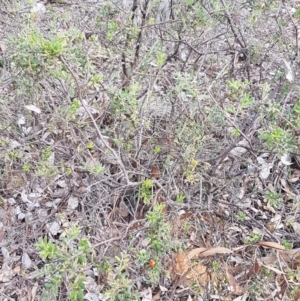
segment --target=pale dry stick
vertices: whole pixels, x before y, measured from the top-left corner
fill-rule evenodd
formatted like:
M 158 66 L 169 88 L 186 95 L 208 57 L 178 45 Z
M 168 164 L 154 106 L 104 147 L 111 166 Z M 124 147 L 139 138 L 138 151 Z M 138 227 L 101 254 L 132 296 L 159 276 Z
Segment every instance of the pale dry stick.
M 91 120 L 98 135 L 101 141 L 105 146 L 113 155 L 122 171 L 126 180 L 128 186 L 132 184 L 128 177 L 128 174 L 126 169 L 121 159 L 117 154 L 114 149 L 110 147 L 110 146 L 104 138 L 97 125 L 94 118 L 89 109 L 85 104 L 82 98 L 81 89 L 78 80 L 73 71 L 68 65 L 64 58 L 63 58 L 60 54 L 59 59 L 68 70 L 73 78 L 76 84 L 78 92 L 78 97 L 81 104 L 91 119 Z

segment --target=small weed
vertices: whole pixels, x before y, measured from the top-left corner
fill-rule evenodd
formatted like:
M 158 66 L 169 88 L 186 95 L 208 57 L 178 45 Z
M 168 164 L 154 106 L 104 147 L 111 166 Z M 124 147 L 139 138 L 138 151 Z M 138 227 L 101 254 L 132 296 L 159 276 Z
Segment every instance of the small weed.
M 105 170 L 105 166 L 104 166 L 101 164 L 97 165 L 99 166 L 94 166 L 88 169 L 89 171 L 95 174 L 100 174 L 104 172 Z
M 230 131 L 233 135 L 233 136 L 238 137 L 241 135 L 239 129 L 237 128 L 231 128 Z
M 125 253 L 121 253 L 120 257 L 116 256 L 115 258 L 116 262 L 116 266 L 113 270 L 108 272 L 108 282 L 109 288 L 105 291 L 104 295 L 109 299 L 107 300 L 116 301 L 134 301 L 140 300 L 137 292 L 133 288 L 133 283 L 129 278 L 127 272 L 126 272 L 129 266 L 129 255 Z
M 154 151 L 155 154 L 157 154 L 161 152 L 161 147 L 157 145 L 158 146 L 155 146 L 153 151 Z
M 158 52 L 157 55 L 157 63 L 159 68 L 161 68 L 163 65 L 165 61 L 167 56 L 166 55 L 164 52 Z
M 218 262 L 214 261 L 212 263 L 212 267 L 213 271 L 217 271 L 219 269 L 219 265 Z
M 248 244 L 252 244 L 257 242 L 261 239 L 261 235 L 253 233 L 254 232 L 251 232 L 249 237 L 245 239 L 245 243 Z
M 88 82 L 88 87 L 92 87 L 97 88 L 101 86 L 99 84 L 102 82 L 103 78 L 103 74 L 96 74 L 98 75 L 93 75 L 91 78 L 89 84 Z
M 187 232 L 190 230 L 191 226 L 188 222 L 185 222 L 183 226 L 184 230 Z
M 184 203 L 183 202 L 185 199 L 186 198 L 184 194 L 183 193 L 179 193 L 176 197 L 176 202 L 180 203 Z
M 10 150 L 8 153 L 9 158 L 14 161 L 15 160 L 22 157 L 22 153 L 20 151 Z
M 31 164 L 29 162 L 25 162 L 23 165 L 23 171 L 25 172 L 29 172 L 31 168 Z
M 159 226 L 162 221 L 163 223 L 163 211 L 165 207 L 165 205 L 161 204 L 155 204 L 152 210 L 147 213 L 147 218 L 150 223 L 152 228 L 154 228 L 154 230 L 158 230 L 158 226 Z
M 240 211 L 236 214 L 238 215 L 236 216 L 239 221 L 244 221 L 246 217 L 246 214 L 244 212 Z
M 293 243 L 290 242 L 286 240 L 283 240 L 281 243 L 285 248 L 287 250 L 293 249 Z
M 300 9 L 297 9 L 295 13 L 294 14 L 294 18 L 299 19 L 300 19 Z
M 250 92 L 246 93 L 245 93 L 241 99 L 241 106 L 243 109 L 247 108 L 252 104 L 254 100 L 250 93 Z
M 184 180 L 188 183 L 192 183 L 199 182 L 199 175 L 196 170 L 196 168 L 198 165 L 198 161 L 194 159 L 191 159 L 188 163 L 187 167 L 186 167 L 184 172 L 185 174 L 186 179 Z
M 102 262 L 101 262 L 98 267 L 98 271 L 101 273 L 105 273 L 111 271 L 112 271 L 113 268 L 112 267 L 106 260 Z
M 89 141 L 86 146 L 88 149 L 93 149 L 94 147 L 94 143 L 91 141 Z
M 39 162 L 36 167 L 35 170 L 35 175 L 40 177 L 44 176 L 48 177 L 52 177 L 58 174 L 59 171 L 58 168 L 50 163 L 46 162 Z
M 78 99 L 74 99 L 71 105 L 69 106 L 68 111 L 68 116 L 70 120 L 74 120 L 76 118 L 77 110 L 79 109 L 80 105 L 80 103 Z
M 245 86 L 241 81 L 232 79 L 233 80 L 228 80 L 227 83 L 229 88 L 232 92 L 236 93 L 240 91 L 241 88 L 242 90 Z M 235 96 L 234 98 L 236 98 Z
M 145 179 L 142 183 L 140 191 L 140 196 L 144 203 L 144 204 L 149 205 L 149 203 L 152 197 L 152 193 L 153 181 L 149 179 Z
M 191 284 L 191 288 L 195 294 L 200 295 L 202 294 L 202 288 L 201 284 L 197 281 L 195 281 Z
M 112 20 L 111 19 L 108 23 L 107 30 L 107 39 L 110 41 L 112 41 L 114 36 L 118 29 L 118 26 L 116 22 Z
M 30 24 L 26 31 L 21 32 L 17 37 L 11 37 L 10 42 L 11 46 L 15 48 L 14 60 L 17 66 L 31 73 L 38 73 L 48 64 L 45 62 L 53 60 L 63 53 L 67 45 L 67 37 L 58 33 L 49 39 L 45 39 L 41 33 L 39 32 L 37 28 Z
M 249 296 L 255 300 L 256 300 L 261 296 L 263 289 L 261 285 L 262 281 L 261 277 L 258 275 L 257 275 L 253 277 L 249 283 L 248 290 L 248 292 Z
M 42 300 L 47 301 L 57 299 L 59 291 L 63 284 L 66 278 L 70 283 L 70 287 L 66 287 L 71 301 L 83 300 L 84 281 L 86 280 L 85 273 L 85 269 L 87 265 L 92 263 L 92 258 L 93 250 L 91 244 L 87 238 L 80 238 L 81 229 L 73 224 L 60 235 L 60 240 L 56 242 L 51 241 L 46 238 L 40 237 L 35 246 L 38 251 L 39 255 L 45 262 L 43 267 L 34 272 L 32 276 L 39 277 L 45 277 L 46 281 L 42 296 Z
M 51 146 L 49 146 L 44 150 L 42 152 L 41 160 L 46 161 L 50 158 L 53 154 Z
M 270 191 L 265 197 L 268 202 L 268 204 L 272 207 L 276 208 L 277 209 L 281 208 L 282 205 L 280 199 L 280 194 L 273 191 Z
M 147 251 L 144 249 L 140 251 L 137 255 L 137 260 L 138 264 L 142 266 L 146 264 L 150 260 L 151 256 L 151 252 L 149 251 Z
M 268 129 L 260 133 L 259 138 L 263 141 L 264 141 L 266 145 L 269 149 L 277 151 L 279 154 L 283 154 L 288 153 L 296 149 L 295 139 L 292 133 L 289 129 L 284 129 L 276 125 L 270 125 Z
M 147 213 L 147 218 L 149 222 L 151 227 L 148 234 L 149 248 L 147 251 L 143 250 L 139 253 L 138 257 L 141 263 L 148 264 L 147 275 L 148 273 L 149 281 L 150 283 L 154 284 L 158 283 L 160 274 L 163 270 L 163 266 L 161 264 L 163 261 L 164 256 L 168 253 L 173 246 L 171 239 L 170 233 L 171 229 L 169 224 L 164 221 L 164 215 L 163 211 L 165 207 L 163 204 L 154 204 L 153 210 Z M 150 260 L 154 261 L 156 263 L 151 266 Z

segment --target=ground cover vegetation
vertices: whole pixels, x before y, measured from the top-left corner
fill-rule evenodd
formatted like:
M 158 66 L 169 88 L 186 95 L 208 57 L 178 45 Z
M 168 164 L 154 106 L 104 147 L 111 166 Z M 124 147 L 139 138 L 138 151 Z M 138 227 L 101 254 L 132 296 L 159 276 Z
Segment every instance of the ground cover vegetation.
M 117 301 L 142 300 L 278 300 L 295 301 L 300 299 L 300 169 L 299 154 L 300 135 L 299 42 L 300 2 L 295 0 L 92 0 L 0 0 L 0 300 L 113 300 Z

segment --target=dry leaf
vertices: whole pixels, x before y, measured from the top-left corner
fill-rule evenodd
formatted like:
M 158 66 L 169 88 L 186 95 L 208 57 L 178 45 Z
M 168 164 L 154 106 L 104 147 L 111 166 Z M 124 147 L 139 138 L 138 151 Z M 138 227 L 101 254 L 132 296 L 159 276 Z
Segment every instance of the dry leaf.
M 167 288 L 160 285 L 159 284 L 160 291 L 162 292 L 166 292 L 169 290 Z
M 48 223 L 48 225 L 50 233 L 55 236 L 56 235 L 59 233 L 60 227 L 59 223 L 55 221 L 53 223 L 49 225 Z
M 198 257 L 203 257 L 212 256 L 218 254 L 230 254 L 234 252 L 230 250 L 230 249 L 222 247 L 214 247 L 210 248 L 198 248 L 194 249 L 188 253 L 187 257 L 189 258 L 187 259 L 191 259 L 194 257 L 198 255 Z
M 200 285 L 206 286 L 209 281 L 210 281 L 210 277 L 208 273 L 207 272 L 207 267 L 201 264 L 193 265 L 189 259 L 188 259 L 187 255 L 184 251 L 183 253 L 177 254 L 176 254 L 174 259 L 175 265 L 174 263 L 174 269 L 172 264 L 172 266 L 170 274 L 173 279 L 178 279 L 178 276 L 182 277 L 181 282 L 182 284 L 191 285 L 194 281 L 198 281 Z
M 44 4 L 42 3 L 37 2 L 32 8 L 30 12 L 33 14 L 40 15 L 42 15 L 46 13 L 46 8 Z
M 123 200 L 122 199 L 119 205 L 119 208 L 117 208 L 119 213 L 122 217 L 126 217 L 130 214 L 130 210 L 129 209 Z
M 84 297 L 84 300 L 91 301 L 98 301 L 100 300 L 97 293 L 92 293 L 91 292 L 87 293 Z
M 300 265 L 300 248 L 296 249 L 279 251 L 279 255 L 278 258 L 288 265 L 291 268 L 296 267 L 299 263 Z M 270 265 L 275 263 L 277 259 L 277 256 L 275 255 L 272 255 L 264 257 L 261 258 L 264 264 L 266 265 Z
M 271 168 L 273 167 L 273 164 L 271 163 L 265 163 L 261 166 L 260 177 L 262 180 L 266 180 L 269 177 Z
M 56 185 L 62 188 L 64 188 L 68 185 L 67 184 L 65 180 L 58 180 L 56 183 Z
M 270 222 L 266 224 L 266 227 L 269 232 L 273 233 L 275 230 L 276 229 L 275 224 L 274 222 Z
M 285 250 L 285 247 L 282 245 L 278 243 L 272 242 L 260 242 L 253 244 L 256 246 L 260 246 L 270 248 L 277 250 Z
M 9 259 L 10 255 L 8 249 L 5 247 L 1 247 L 1 252 L 4 258 L 5 259 Z
M 21 198 L 24 203 L 30 203 L 32 202 L 28 199 L 28 195 L 26 191 L 27 190 L 22 190 L 21 194 Z
M 151 288 L 148 288 L 144 290 L 145 291 L 140 292 L 140 296 L 142 297 L 142 301 L 152 301 L 152 292 Z
M 283 154 L 285 155 L 281 156 L 281 158 L 280 158 L 282 163 L 287 166 L 292 165 L 291 158 L 289 154 Z
M 276 213 L 275 209 L 271 206 L 270 206 L 268 202 L 267 206 L 263 206 L 263 209 L 267 210 L 275 214 Z
M 24 116 L 22 115 L 21 115 L 17 122 L 18 125 L 20 126 L 25 124 L 26 122 L 26 120 Z
M 51 194 L 51 198 L 62 198 L 66 197 L 69 193 L 70 188 L 67 186 L 62 189 L 59 189 L 55 191 Z
M 230 152 L 231 155 L 236 156 L 240 156 L 244 154 L 249 150 L 246 149 L 250 147 L 249 142 L 245 139 L 244 139 L 238 143 L 239 147 L 237 147 L 233 148 Z M 241 147 L 244 146 L 246 147 Z
M 152 176 L 154 179 L 158 179 L 159 177 L 159 170 L 156 166 L 152 166 L 151 168 L 151 172 Z
M 192 250 L 187 254 L 187 258 L 190 260 L 196 256 L 200 253 L 208 249 L 206 248 L 197 248 Z
M 261 265 L 264 267 L 274 272 L 279 275 L 286 274 L 284 272 L 277 269 L 271 266 L 267 265 Z
M 282 188 L 288 195 L 288 196 L 292 198 L 296 197 L 296 196 L 291 190 L 288 184 L 287 185 L 287 181 L 283 178 L 281 178 L 280 183 L 281 181 Z
M 10 146 L 13 150 L 14 149 L 21 146 L 21 145 L 18 141 L 14 140 L 10 140 Z
M 37 106 L 33 105 L 25 105 L 24 107 L 27 109 L 36 113 L 39 114 L 41 113 L 41 111 Z
M 272 223 L 274 223 L 275 229 L 283 228 L 283 224 L 281 222 L 281 218 L 282 218 L 281 214 L 275 214 L 275 216 L 269 221 Z
M 287 61 L 284 59 L 283 58 L 284 65 L 285 63 L 286 71 L 286 78 L 289 82 L 293 82 L 294 81 L 294 77 L 293 72 L 291 65 L 291 62 Z
M 8 282 L 13 278 L 14 274 L 15 273 L 11 270 L 0 270 L 0 283 L 3 283 Z
M 254 227 L 252 231 L 254 234 L 257 234 L 261 236 L 263 235 L 263 231 L 260 229 L 256 227 Z
M 250 279 L 253 275 L 258 273 L 260 269 L 260 266 L 257 260 L 256 259 L 253 266 L 252 266 L 247 274 L 247 279 Z
M 245 293 L 245 288 L 242 287 L 238 285 L 238 284 L 233 276 L 229 271 L 228 265 L 225 262 L 224 265 L 226 270 L 226 274 L 230 285 L 230 290 L 233 294 L 237 295 L 241 295 Z
M 32 264 L 32 262 L 29 256 L 26 252 L 23 252 L 22 259 L 22 268 L 26 270 L 31 268 Z
M 266 256 L 261 258 L 262 262 L 266 265 L 270 265 L 275 263 L 277 259 L 276 255 L 268 255 L 270 256 Z
M 30 301 L 34 301 L 37 293 L 38 286 L 38 282 L 36 282 L 32 288 L 31 293 L 31 297 Z
M 160 300 L 160 292 L 159 292 L 153 296 L 152 301 Z
M 300 223 L 296 222 L 293 222 L 292 226 L 293 226 L 294 231 L 296 234 L 300 234 Z
M 79 201 L 77 197 L 75 197 L 71 196 L 68 200 L 67 210 L 71 210 L 71 211 L 75 210 L 78 206 L 79 205 Z
M 212 256 L 218 254 L 229 254 L 233 253 L 233 251 L 227 248 L 223 247 L 212 247 L 214 248 L 210 248 L 199 254 L 199 257 L 203 257 Z

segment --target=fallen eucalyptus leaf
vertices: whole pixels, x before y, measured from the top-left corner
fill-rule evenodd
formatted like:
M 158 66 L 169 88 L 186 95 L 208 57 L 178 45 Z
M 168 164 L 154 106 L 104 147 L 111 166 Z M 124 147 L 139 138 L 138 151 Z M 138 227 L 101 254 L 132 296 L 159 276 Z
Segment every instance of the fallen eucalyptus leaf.
M 36 113 L 39 114 L 41 113 L 41 111 L 37 106 L 33 105 L 25 105 L 24 107 L 27 109 Z

